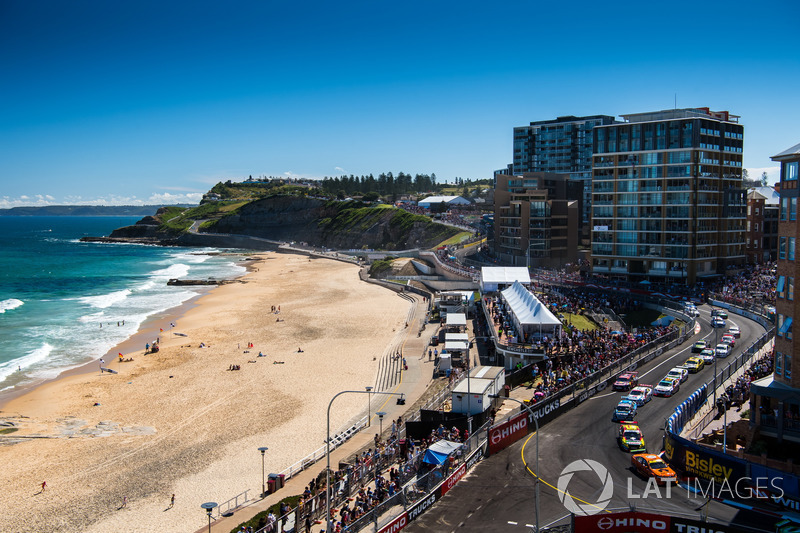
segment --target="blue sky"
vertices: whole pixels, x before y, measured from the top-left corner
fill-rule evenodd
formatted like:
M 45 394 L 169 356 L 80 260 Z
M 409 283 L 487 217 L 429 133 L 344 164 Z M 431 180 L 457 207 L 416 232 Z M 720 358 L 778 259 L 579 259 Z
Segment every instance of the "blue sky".
M 773 183 L 777 177 L 770 156 L 800 142 L 800 49 L 796 31 L 800 5 L 796 1 L 726 2 L 583 2 L 363 1 L 327 2 L 251 1 L 133 2 L 0 0 L 0 207 L 53 204 L 136 204 L 194 202 L 217 181 L 261 175 L 315 177 L 386 172 L 435 173 L 440 181 L 487 178 L 512 160 L 512 127 L 563 115 L 624 114 L 675 107 L 707 107 L 740 115 L 745 128 L 744 163 L 753 177 L 768 169 Z

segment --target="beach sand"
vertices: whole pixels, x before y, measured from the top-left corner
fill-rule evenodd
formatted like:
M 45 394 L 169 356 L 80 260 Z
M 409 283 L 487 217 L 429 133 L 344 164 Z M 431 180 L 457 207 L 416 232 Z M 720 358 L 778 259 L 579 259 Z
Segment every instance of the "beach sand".
M 142 349 L 124 354 L 134 362 L 106 361 L 119 375 L 96 372 L 65 376 L 16 398 L 2 407 L 2 417 L 18 417 L 19 431 L 10 436 L 33 436 L 16 445 L 0 446 L 0 481 L 1 531 L 193 532 L 207 523 L 199 504 L 208 501 L 222 503 L 249 488 L 251 499 L 261 492 L 262 468 L 259 446 L 266 446 L 266 473 L 279 472 L 325 444 L 327 404 L 338 391 L 374 385 L 378 362 L 385 351 L 401 340 L 410 303 L 389 290 L 360 281 L 356 265 L 305 256 L 263 253 L 240 283 L 225 284 L 200 297 L 185 316 L 168 318 L 152 332 L 152 338 L 161 337 L 161 351 L 144 356 Z M 330 415 L 333 432 L 367 411 L 363 395 L 339 396 Z M 176 496 L 174 508 L 168 508 L 173 492 Z M 228 372 L 229 365 L 239 365 L 241 370 Z M 280 314 L 271 313 L 272 305 L 280 306 Z

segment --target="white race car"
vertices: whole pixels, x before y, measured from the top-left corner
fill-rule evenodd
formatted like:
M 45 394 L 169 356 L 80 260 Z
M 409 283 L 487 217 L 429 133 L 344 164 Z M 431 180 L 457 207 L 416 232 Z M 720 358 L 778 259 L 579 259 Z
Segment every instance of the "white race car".
M 643 384 L 636 387 L 628 393 L 630 394 L 623 398 L 635 402 L 638 406 L 642 406 L 646 403 L 650 401 L 652 398 L 653 389 L 652 385 L 647 385 Z

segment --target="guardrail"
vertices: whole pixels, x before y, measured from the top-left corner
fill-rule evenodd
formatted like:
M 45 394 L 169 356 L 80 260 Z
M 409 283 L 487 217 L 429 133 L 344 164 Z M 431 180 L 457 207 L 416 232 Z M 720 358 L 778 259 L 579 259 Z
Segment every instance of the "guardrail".
M 247 490 L 220 504 L 212 510 L 212 518 L 216 518 L 231 513 L 241 506 L 249 501 L 248 493 L 250 489 Z

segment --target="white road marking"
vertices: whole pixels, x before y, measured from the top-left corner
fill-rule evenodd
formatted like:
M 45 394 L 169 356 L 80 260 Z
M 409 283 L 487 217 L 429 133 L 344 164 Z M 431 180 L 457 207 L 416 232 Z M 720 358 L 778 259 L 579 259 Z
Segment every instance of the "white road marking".
M 518 523 L 517 522 L 509 521 L 508 520 L 508 524 L 513 525 L 518 525 Z

